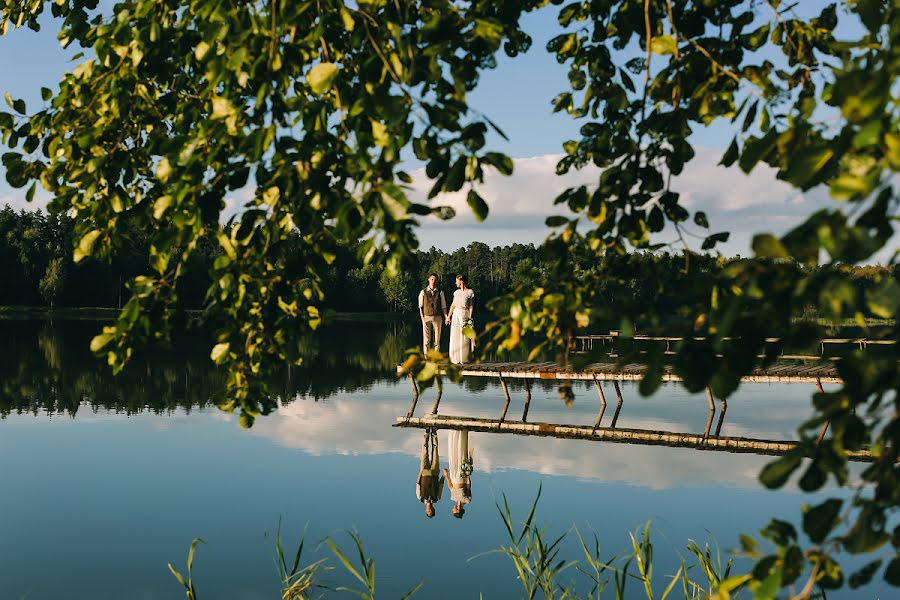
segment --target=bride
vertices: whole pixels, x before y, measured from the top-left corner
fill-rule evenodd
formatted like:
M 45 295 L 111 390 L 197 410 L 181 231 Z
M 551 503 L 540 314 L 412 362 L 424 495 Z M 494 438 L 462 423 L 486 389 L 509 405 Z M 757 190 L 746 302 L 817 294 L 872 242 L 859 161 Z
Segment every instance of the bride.
M 464 275 L 456 275 L 456 285 L 458 289 L 454 293 L 452 303 L 446 321 L 450 328 L 450 343 L 449 352 L 451 362 L 457 364 L 469 362 L 469 356 L 472 350 L 473 341 L 463 335 L 463 327 L 466 320 L 472 318 L 474 292 L 468 287 Z

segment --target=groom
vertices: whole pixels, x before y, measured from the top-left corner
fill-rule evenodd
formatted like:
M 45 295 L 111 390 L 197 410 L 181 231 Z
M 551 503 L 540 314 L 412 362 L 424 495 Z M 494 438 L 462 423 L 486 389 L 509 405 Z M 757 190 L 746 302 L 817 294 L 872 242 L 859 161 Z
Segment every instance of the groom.
M 428 285 L 420 291 L 418 298 L 418 305 L 423 327 L 423 351 L 427 353 L 430 346 L 439 351 L 442 324 L 447 315 L 447 307 L 444 295 L 437 287 L 438 277 L 436 273 L 431 273 L 428 278 Z

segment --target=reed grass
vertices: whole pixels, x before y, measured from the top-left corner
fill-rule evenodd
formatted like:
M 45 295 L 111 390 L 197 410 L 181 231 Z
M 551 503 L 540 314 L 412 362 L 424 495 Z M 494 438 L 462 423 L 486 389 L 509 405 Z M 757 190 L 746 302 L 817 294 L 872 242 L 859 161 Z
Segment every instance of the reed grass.
M 661 582 L 654 575 L 654 546 L 650 521 L 629 534 L 629 547 L 611 556 L 604 556 L 598 535 L 592 532 L 587 538 L 573 526 L 559 535 L 551 535 L 546 527 L 537 523 L 536 516 L 541 493 L 540 488 L 523 521 L 515 519 L 505 493 L 496 505 L 508 539 L 499 548 L 473 556 L 470 561 L 489 554 L 499 554 L 508 558 L 512 564 L 524 598 L 551 600 L 583 600 L 613 597 L 617 600 L 644 596 L 649 600 L 666 600 L 678 589 L 686 600 L 709 598 L 729 598 L 740 593 L 750 579 L 749 575 L 732 576 L 733 559 L 724 560 L 718 545 L 700 544 L 690 539 L 686 547 L 688 560 L 680 556 L 680 565 L 674 573 L 662 577 L 663 589 L 654 588 Z M 303 565 L 307 532 L 301 536 L 291 560 L 285 554 L 281 531 L 283 522 L 279 519 L 275 537 L 275 564 L 281 588 L 281 600 L 307 600 L 324 597 L 331 592 L 349 593 L 364 600 L 374 600 L 376 596 L 376 571 L 374 558 L 367 555 L 359 534 L 352 531 L 343 532 L 351 542 L 349 550 L 341 547 L 335 539 L 327 536 L 316 549 L 327 548 L 329 555 Z M 198 600 L 192 577 L 193 560 L 197 544 L 206 542 L 197 537 L 191 544 L 187 562 L 187 578 L 169 563 L 169 569 L 185 590 L 189 600 Z M 341 586 L 331 587 L 323 578 L 326 572 L 334 570 L 328 560 L 333 558 L 355 583 L 356 587 Z M 581 553 L 575 558 L 565 557 L 562 552 L 571 536 L 576 536 Z M 406 600 L 419 591 L 426 581 L 422 580 L 401 597 Z M 691 580 L 690 573 L 696 573 L 701 579 Z

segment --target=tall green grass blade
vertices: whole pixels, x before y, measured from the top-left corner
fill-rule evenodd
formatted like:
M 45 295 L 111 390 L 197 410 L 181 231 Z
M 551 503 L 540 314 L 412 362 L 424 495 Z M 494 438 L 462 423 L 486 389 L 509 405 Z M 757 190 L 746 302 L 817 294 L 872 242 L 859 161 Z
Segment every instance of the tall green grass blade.
M 406 600 L 414 595 L 424 584 L 425 580 L 423 579 L 401 597 L 401 600 Z

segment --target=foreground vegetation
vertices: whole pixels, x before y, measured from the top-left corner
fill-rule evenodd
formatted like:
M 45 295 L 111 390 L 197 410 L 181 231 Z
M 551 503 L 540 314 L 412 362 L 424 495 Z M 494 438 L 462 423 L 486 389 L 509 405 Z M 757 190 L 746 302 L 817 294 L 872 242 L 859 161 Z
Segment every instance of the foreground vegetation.
M 614 597 L 618 600 L 635 597 L 634 586 L 640 589 L 639 595 L 650 600 L 664 600 L 674 592 L 688 600 L 712 597 L 728 598 L 734 593 L 739 598 L 750 580 L 751 575 L 732 575 L 734 557 L 724 560 L 718 548 L 691 540 L 686 547 L 688 558 L 680 558 L 680 567 L 673 573 L 664 576 L 654 575 L 654 545 L 649 522 L 630 535 L 630 547 L 613 555 L 602 554 L 600 541 L 596 533 L 587 538 L 574 528 L 555 536 L 535 520 L 540 495 L 540 490 L 524 520 L 513 517 L 505 494 L 497 509 L 508 537 L 504 545 L 488 553 L 498 553 L 508 558 L 513 566 L 506 576 L 518 582 L 522 597 L 530 599 L 567 600 Z M 291 560 L 285 555 L 279 521 L 274 541 L 276 558 L 275 562 L 283 600 L 303 600 L 325 596 L 330 592 L 347 592 L 367 600 L 376 599 L 375 560 L 365 553 L 361 538 L 354 532 L 346 532 L 352 543 L 350 552 L 341 548 L 335 539 L 327 537 L 317 547 L 327 547 L 330 555 L 309 562 L 304 555 L 306 540 L 301 538 Z M 184 573 L 170 563 L 168 567 L 190 600 L 201 598 L 193 579 L 193 561 L 198 545 L 205 542 L 200 537 L 191 543 Z M 356 587 L 337 586 L 328 582 L 327 573 L 334 569 L 328 559 L 335 559 Z M 563 553 L 564 542 L 576 537 L 582 554 L 577 558 L 566 557 Z M 756 554 L 757 541 L 742 537 L 745 549 L 735 555 L 752 556 Z M 414 585 L 402 598 L 412 597 L 427 581 L 423 580 Z

